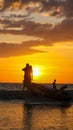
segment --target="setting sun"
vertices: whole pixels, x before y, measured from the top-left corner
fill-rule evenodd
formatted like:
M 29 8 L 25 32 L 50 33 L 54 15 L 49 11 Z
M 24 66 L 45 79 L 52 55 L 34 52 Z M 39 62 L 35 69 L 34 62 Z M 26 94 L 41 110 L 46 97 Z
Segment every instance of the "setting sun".
M 33 68 L 33 76 L 37 76 L 41 75 L 40 69 L 38 68 Z
M 56 77 L 57 83 L 66 83 L 70 84 L 71 82 L 73 85 L 73 5 L 73 0 L 39 0 L 35 3 L 36 0 L 25 0 L 0 0 L 0 52 L 0 82 L 17 83 L 15 82 L 22 83 L 25 74 L 22 70 L 25 66 L 26 68 L 26 63 L 30 63 L 28 64 L 32 66 L 33 71 L 32 78 L 32 82 L 43 83 L 52 83 Z

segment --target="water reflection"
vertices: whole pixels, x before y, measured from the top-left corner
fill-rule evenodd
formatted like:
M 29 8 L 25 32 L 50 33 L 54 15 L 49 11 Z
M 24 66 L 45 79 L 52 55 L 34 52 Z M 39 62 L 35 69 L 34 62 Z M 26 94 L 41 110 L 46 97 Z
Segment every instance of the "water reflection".
M 3 101 L 1 102 L 0 103 L 0 130 L 6 130 L 4 129 L 9 130 L 9 129 L 18 130 L 63 130 L 61 129 L 66 130 L 72 130 L 73 126 L 73 103 L 72 105 L 63 103 L 60 104 L 55 102 L 49 102 L 49 104 L 48 105 L 42 104 L 26 104 L 26 103 L 22 101 L 23 102 L 19 101 L 19 102 L 17 101 L 13 102 L 15 101 L 10 102 L 12 101 Z
M 66 130 L 71 130 L 72 128 L 72 122 L 73 118 L 72 113 L 73 113 L 72 106 L 69 105 L 71 104 L 66 104 L 65 106 L 65 102 L 64 104 L 56 105 L 58 104 L 54 105 L 53 104 L 45 105 L 34 105 L 24 104 L 23 107 L 24 112 L 23 113 L 23 119 L 24 125 L 26 129 L 27 130 L 63 130 L 61 129 Z
M 24 102 L 23 107 L 23 118 L 24 128 L 27 130 L 32 130 L 32 105 L 28 104 L 25 104 Z

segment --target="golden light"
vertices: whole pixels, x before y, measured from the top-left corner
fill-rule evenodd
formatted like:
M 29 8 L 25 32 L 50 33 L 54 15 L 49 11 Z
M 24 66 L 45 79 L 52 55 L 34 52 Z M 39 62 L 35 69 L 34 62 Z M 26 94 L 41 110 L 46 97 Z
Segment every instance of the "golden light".
M 33 68 L 33 76 L 40 76 L 41 74 L 40 68 Z

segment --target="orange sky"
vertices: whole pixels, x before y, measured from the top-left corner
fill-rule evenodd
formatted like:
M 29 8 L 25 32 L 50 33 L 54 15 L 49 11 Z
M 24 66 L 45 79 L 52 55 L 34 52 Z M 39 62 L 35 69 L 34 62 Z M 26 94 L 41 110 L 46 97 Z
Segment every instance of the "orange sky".
M 35 67 L 40 69 L 41 74 L 38 76 L 33 77 L 33 82 L 46 83 L 52 83 L 54 79 L 57 79 L 58 84 L 59 83 L 73 83 L 73 7 L 72 9 L 73 2 L 72 0 L 68 1 L 69 0 L 63 1 L 65 0 L 56 1 L 58 0 L 51 2 L 51 0 L 43 2 L 44 1 L 37 0 L 37 3 L 33 0 L 25 0 L 21 1 L 13 0 L 9 2 L 9 0 L 6 1 L 0 0 L 0 52 L 0 82 L 22 82 L 23 80 L 23 74 L 24 76 L 22 69 L 26 64 L 27 63 L 31 64 L 33 68 Z M 70 4 L 70 9 L 69 7 Z

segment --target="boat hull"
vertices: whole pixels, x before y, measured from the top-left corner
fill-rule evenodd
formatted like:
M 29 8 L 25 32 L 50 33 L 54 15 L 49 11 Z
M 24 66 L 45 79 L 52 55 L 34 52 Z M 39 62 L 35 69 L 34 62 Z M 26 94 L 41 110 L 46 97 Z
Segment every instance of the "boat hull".
M 61 100 L 61 101 L 65 100 L 69 101 L 67 100 L 71 100 L 71 96 L 70 95 L 67 91 L 59 89 L 55 90 L 54 89 L 50 89 L 48 85 L 48 88 L 47 86 L 34 83 L 30 83 L 32 84 L 29 84 L 27 88 L 28 90 L 28 92 L 29 90 L 32 95 L 38 95 L 42 96 L 53 99 L 57 100 Z

